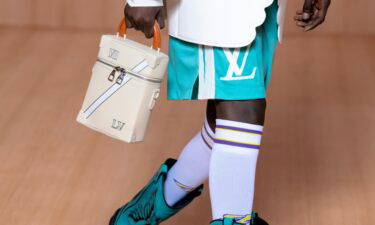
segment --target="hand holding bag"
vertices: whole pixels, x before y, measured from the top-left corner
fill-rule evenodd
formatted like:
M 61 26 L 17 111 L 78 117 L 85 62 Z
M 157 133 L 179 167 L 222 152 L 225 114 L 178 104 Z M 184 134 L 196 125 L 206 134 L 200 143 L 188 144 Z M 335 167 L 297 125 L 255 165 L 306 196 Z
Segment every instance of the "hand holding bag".
M 77 121 L 86 126 L 109 136 L 129 143 L 142 141 L 145 135 L 150 115 L 160 92 L 160 86 L 167 69 L 168 60 L 168 56 L 160 51 L 161 39 L 160 29 L 158 24 L 155 20 L 153 44 L 152 47 L 141 44 L 131 40 L 126 37 L 126 23 L 123 19 L 118 29 L 117 35 L 103 35 L 101 39 L 99 52 L 97 60 L 92 70 L 91 78 L 82 107 L 77 117 Z

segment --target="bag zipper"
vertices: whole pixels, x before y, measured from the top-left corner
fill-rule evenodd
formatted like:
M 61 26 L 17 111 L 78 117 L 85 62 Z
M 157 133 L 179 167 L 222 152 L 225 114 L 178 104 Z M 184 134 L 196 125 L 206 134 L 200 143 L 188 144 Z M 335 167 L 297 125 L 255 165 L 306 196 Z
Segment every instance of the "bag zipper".
M 115 66 L 99 58 L 97 58 L 97 61 L 106 65 L 113 68 L 113 70 L 110 74 L 108 78 L 109 81 L 113 81 L 114 79 L 115 73 L 116 71 L 120 71 L 121 73 L 117 79 L 116 82 L 121 82 L 127 73 L 133 76 L 141 79 L 144 80 L 155 83 L 160 83 L 163 81 L 159 79 L 145 78 L 147 77 L 145 77 L 128 70 L 127 70 L 124 68 L 117 66 Z

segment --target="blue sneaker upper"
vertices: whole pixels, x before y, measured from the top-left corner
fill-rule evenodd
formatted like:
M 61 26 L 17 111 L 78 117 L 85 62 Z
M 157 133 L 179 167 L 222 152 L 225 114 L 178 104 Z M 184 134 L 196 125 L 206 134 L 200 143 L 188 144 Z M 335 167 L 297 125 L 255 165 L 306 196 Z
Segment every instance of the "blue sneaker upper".
M 146 186 L 135 195 L 133 199 L 116 211 L 110 220 L 109 225 L 156 225 L 177 213 L 179 211 L 191 202 L 196 197 L 200 195 L 203 189 L 203 185 L 198 187 L 174 205 L 169 207 L 164 198 L 163 188 L 168 170 L 172 167 L 176 160 L 172 159 L 168 159 L 165 163 L 161 165 L 158 171 L 154 175 Z

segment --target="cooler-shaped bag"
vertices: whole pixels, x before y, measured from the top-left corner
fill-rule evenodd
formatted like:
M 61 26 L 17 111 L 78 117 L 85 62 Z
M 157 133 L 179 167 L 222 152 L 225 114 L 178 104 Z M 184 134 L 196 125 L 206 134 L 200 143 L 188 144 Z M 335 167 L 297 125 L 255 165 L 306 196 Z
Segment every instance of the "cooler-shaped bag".
M 124 19 L 120 25 L 117 35 L 103 35 L 101 39 L 99 52 L 97 60 L 92 70 L 92 75 L 82 107 L 77 117 L 78 122 L 90 128 L 114 138 L 127 142 L 135 142 L 142 141 L 145 135 L 150 115 L 160 92 L 160 86 L 167 69 L 168 60 L 168 56 L 160 51 L 161 38 L 159 25 L 155 21 L 154 32 L 154 38 L 152 47 L 144 45 L 126 38 L 126 24 Z

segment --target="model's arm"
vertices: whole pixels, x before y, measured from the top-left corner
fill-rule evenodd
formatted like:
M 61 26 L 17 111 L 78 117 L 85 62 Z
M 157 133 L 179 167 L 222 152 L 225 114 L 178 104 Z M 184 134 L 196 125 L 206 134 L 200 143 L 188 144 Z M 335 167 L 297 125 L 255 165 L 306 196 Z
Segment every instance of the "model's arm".
M 127 27 L 131 28 L 135 28 L 136 30 L 140 30 L 144 33 L 147 38 L 151 38 L 153 35 L 153 31 L 154 21 L 157 20 L 159 24 L 161 29 L 164 28 L 165 24 L 164 25 L 165 10 L 163 6 L 163 0 L 128 0 L 124 11 L 126 22 Z
M 324 22 L 327 12 L 329 6 L 331 1 L 329 0 L 305 0 L 303 8 L 303 10 L 297 10 L 295 18 L 296 22 L 297 26 L 298 26 L 304 29 L 304 31 L 308 31 L 313 29 Z

